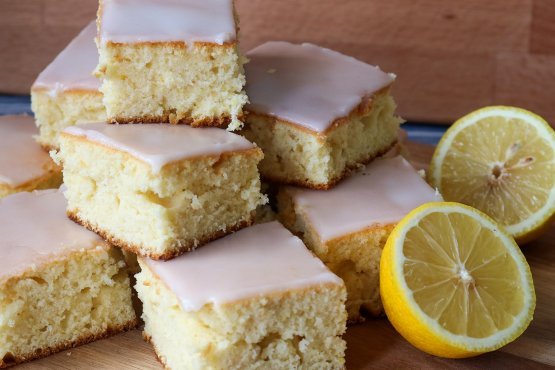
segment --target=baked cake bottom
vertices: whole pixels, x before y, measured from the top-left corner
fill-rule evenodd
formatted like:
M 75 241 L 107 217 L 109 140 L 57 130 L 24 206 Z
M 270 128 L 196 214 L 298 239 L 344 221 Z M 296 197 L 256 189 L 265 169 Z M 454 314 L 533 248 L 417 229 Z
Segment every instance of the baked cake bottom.
M 4 356 L 4 358 L 0 360 L 0 368 L 4 368 L 42 358 L 49 356 L 56 353 L 90 343 L 99 340 L 107 338 L 136 328 L 137 324 L 137 320 L 135 319 L 121 325 L 113 326 L 108 326 L 103 332 L 96 334 L 90 334 L 84 335 L 78 339 L 61 343 L 54 346 L 37 349 L 33 352 L 16 355 L 9 354 Z
M 249 101 L 243 88 L 245 81 L 241 57 L 236 43 L 217 45 L 194 43 L 190 45 L 169 42 L 130 44 L 106 42 L 99 46 L 100 61 L 97 71 L 103 82 L 100 89 L 104 94 L 103 102 L 106 107 L 108 121 L 121 123 L 148 122 L 167 122 L 175 124 L 189 124 L 196 127 L 205 126 L 227 127 L 231 131 L 242 126 L 243 106 Z
M 242 220 L 222 230 L 219 230 L 203 237 L 193 240 L 176 240 L 173 246 L 163 253 L 158 253 L 148 252 L 149 258 L 160 260 L 169 260 L 181 255 L 207 243 L 254 224 L 256 215 L 256 211 L 252 211 L 248 220 Z M 97 234 L 110 243 L 128 252 L 138 255 L 145 255 L 145 250 L 156 249 L 143 246 L 131 244 L 118 238 L 111 233 L 84 220 L 78 216 L 78 212 L 68 211 L 67 214 L 70 219 L 80 225 Z
M 314 132 L 303 126 L 286 121 L 279 118 L 254 112 L 249 113 L 245 127 L 240 133 L 258 145 L 264 152 L 264 157 L 259 166 L 262 178 L 274 182 L 322 190 L 331 188 L 352 172 L 386 153 L 396 145 L 398 132 L 402 120 L 394 114 L 396 107 L 394 100 L 386 90 L 360 106 L 361 112 L 356 111 L 349 116 L 340 119 L 324 132 Z
M 170 112 L 158 115 L 132 116 L 128 116 L 120 115 L 109 118 L 108 122 L 114 124 L 162 124 L 166 123 L 177 124 L 185 124 L 194 127 L 211 127 L 226 128 L 233 120 L 230 115 L 226 115 L 210 117 L 197 118 L 187 115 L 184 113 L 179 115 L 173 112 Z M 240 116 L 235 119 L 242 121 L 244 117 Z

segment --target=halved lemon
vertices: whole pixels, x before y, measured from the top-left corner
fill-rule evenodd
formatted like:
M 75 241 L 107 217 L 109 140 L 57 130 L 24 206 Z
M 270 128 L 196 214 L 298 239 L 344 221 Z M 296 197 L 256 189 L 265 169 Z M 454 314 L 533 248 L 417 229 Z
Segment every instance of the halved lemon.
M 446 202 L 434 202 L 422 205 L 411 212 L 396 226 L 388 239 L 382 254 L 380 265 L 380 292 L 384 308 L 388 318 L 397 331 L 414 346 L 433 355 L 451 358 L 469 357 L 497 349 L 519 337 L 532 321 L 535 304 L 535 294 L 532 277 L 528 264 L 513 238 L 508 235 L 489 217 L 476 209 L 458 203 Z
M 555 132 L 542 118 L 531 112 L 519 108 L 498 106 L 480 109 L 461 118 L 449 128 L 436 148 L 428 174 L 429 182 L 440 191 L 445 200 L 458 202 L 472 206 L 487 214 L 499 223 L 521 244 L 533 239 L 549 226 L 555 217 Z

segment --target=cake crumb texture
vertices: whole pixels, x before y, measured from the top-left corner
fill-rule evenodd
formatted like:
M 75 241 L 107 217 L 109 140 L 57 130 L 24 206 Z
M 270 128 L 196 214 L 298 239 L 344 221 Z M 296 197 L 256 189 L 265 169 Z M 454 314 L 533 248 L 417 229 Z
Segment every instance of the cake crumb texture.
M 47 90 L 41 89 L 31 90 L 31 99 L 32 109 L 35 115 L 39 133 L 37 140 L 46 150 L 59 149 L 59 135 L 64 128 L 81 123 L 105 121 L 106 117 L 106 111 L 102 101 L 102 93 L 96 91 L 74 90 L 63 91 L 53 94 Z
M 365 316 L 380 316 L 383 312 L 379 289 L 379 266 L 382 249 L 395 224 L 377 225 L 324 242 L 321 241 L 319 235 L 301 211 L 295 209 L 295 205 L 287 191 L 281 191 L 278 195 L 278 218 L 289 230 L 301 238 L 307 246 L 311 250 L 325 263 L 327 267 L 344 281 L 347 289 L 347 298 L 346 305 L 349 323 L 363 322 Z
M 346 345 L 341 336 L 345 330 L 344 288 L 342 284 L 328 284 L 252 298 L 221 305 L 207 304 L 197 311 L 183 311 L 175 295 L 141 262 L 142 272 L 137 275 L 137 291 L 144 304 L 143 318 L 145 322 L 144 337 L 152 343 L 159 359 L 167 368 L 178 369 L 344 369 L 344 355 Z
M 248 116 L 246 125 L 242 133 L 245 137 L 254 142 L 263 149 L 265 156 L 260 165 L 260 171 L 263 178 L 276 182 L 320 189 L 329 189 L 353 170 L 386 152 L 395 145 L 397 138 L 397 131 L 402 120 L 394 114 L 396 106 L 392 97 L 385 91 L 373 97 L 370 110 L 361 114 L 354 113 L 324 133 L 316 133 L 291 123 L 282 121 L 278 118 L 258 114 L 251 112 Z
M 5 367 L 38 358 L 115 334 L 136 327 L 136 318 L 131 302 L 131 289 L 126 266 L 120 251 L 115 248 L 100 246 L 71 253 L 39 266 L 34 266 L 22 274 L 8 278 L 0 283 L 0 367 Z
M 104 93 L 104 103 L 109 121 L 118 123 L 157 122 L 184 123 L 193 126 L 219 126 L 234 130 L 242 126 L 243 107 L 248 100 L 243 88 L 245 80 L 241 57 L 235 42 L 219 45 L 207 43 L 196 43 L 190 45 L 174 42 L 127 44 L 105 42 L 99 46 L 100 60 L 96 74 L 104 80 L 100 90 Z
M 127 153 L 92 142 L 80 137 L 64 134 L 62 138 L 60 155 L 63 162 L 64 180 L 67 186 L 68 214 L 71 218 L 97 233 L 116 245 L 129 251 L 156 259 L 169 259 L 200 246 L 213 239 L 252 224 L 256 207 L 267 200 L 260 192 L 260 182 L 257 166 L 262 157 L 262 152 L 258 148 L 182 160 L 165 165 L 159 173 L 152 172 L 150 166 Z

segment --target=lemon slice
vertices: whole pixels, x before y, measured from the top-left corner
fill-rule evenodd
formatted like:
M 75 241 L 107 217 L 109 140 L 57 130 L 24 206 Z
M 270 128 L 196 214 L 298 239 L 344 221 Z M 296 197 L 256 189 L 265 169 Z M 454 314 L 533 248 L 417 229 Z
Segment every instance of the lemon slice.
M 437 147 L 432 160 L 429 173 L 429 182 L 440 191 L 445 200 L 463 203 L 483 211 L 499 223 L 520 243 L 524 243 L 535 238 L 552 223 L 555 213 L 555 133 L 545 120 L 531 112 L 522 109 L 511 107 L 494 106 L 478 110 L 463 117 L 448 129 Z
M 452 358 L 468 357 L 497 349 L 520 336 L 532 320 L 535 304 L 535 295 L 532 278 L 528 264 L 514 240 L 486 215 L 475 209 L 458 203 L 444 202 L 426 203 L 412 211 L 395 227 L 384 248 L 380 264 L 380 291 L 384 309 L 390 321 L 397 331 L 414 346 L 433 355 Z

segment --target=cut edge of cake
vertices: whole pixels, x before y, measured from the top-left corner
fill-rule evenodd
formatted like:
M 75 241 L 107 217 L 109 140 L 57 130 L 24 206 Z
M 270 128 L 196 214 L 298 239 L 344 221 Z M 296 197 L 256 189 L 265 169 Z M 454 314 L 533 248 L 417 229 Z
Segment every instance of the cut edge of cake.
M 31 89 L 31 101 L 32 109 L 37 118 L 36 122 L 40 134 L 36 137 L 36 141 L 47 151 L 59 149 L 59 135 L 64 128 L 83 122 L 94 122 L 104 120 L 106 115 L 105 108 L 102 102 L 103 95 L 100 91 L 81 88 L 69 89 L 53 94 L 46 87 L 37 87 Z M 63 117 L 56 117 L 60 115 Z
M 97 234 L 105 240 L 114 245 L 136 255 L 148 257 L 157 260 L 170 260 L 183 254 L 194 250 L 212 241 L 216 240 L 229 234 L 250 226 L 254 224 L 256 217 L 256 211 L 252 211 L 248 220 L 242 220 L 235 224 L 230 226 L 224 230 L 220 230 L 202 238 L 186 242 L 178 242 L 180 246 L 167 252 L 158 254 L 147 252 L 144 247 L 139 246 L 128 243 L 106 231 L 100 228 L 95 226 L 79 217 L 76 212 L 68 210 L 67 214 L 70 219 L 80 225 Z
M 177 238 L 174 244 L 162 253 L 151 252 L 158 247 L 129 243 L 122 238 L 80 215 L 80 207 L 75 208 L 68 204 L 67 215 L 71 220 L 96 233 L 104 239 L 128 252 L 158 260 L 168 260 L 193 250 L 219 238 L 254 224 L 256 219 L 256 211 L 257 207 L 267 202 L 267 198 L 260 190 L 260 181 L 258 172 L 255 180 L 258 180 L 258 188 L 256 195 L 256 206 L 235 222 L 224 227 L 220 226 L 214 231 L 194 239 L 183 239 Z M 170 162 L 163 166 L 162 170 L 193 164 L 197 161 L 208 161 L 207 167 L 218 170 L 222 165 L 235 166 L 232 159 L 239 158 L 243 165 L 253 166 L 253 161 L 259 162 L 263 157 L 263 153 L 261 149 L 255 146 L 251 148 L 215 154 L 202 155 L 190 157 Z M 76 141 L 116 156 L 121 154 L 123 160 L 132 162 L 134 167 L 139 168 L 151 179 L 162 175 L 154 174 L 148 163 L 127 152 L 119 150 L 107 145 L 76 135 L 64 131 L 61 136 L 67 140 Z M 51 154 L 56 161 L 63 163 L 62 155 L 58 152 Z M 154 203 L 162 205 L 158 194 L 154 194 Z M 256 190 L 256 184 L 249 184 L 249 192 Z M 245 208 L 254 199 L 243 200 Z M 70 181 L 69 174 L 66 174 L 64 167 L 65 181 Z
M 343 179 L 347 177 L 353 172 L 371 162 L 375 159 L 387 153 L 398 145 L 398 128 L 405 121 L 395 114 L 396 105 L 393 99 L 389 94 L 390 85 L 369 96 L 364 97 L 358 105 L 346 116 L 336 119 L 324 132 L 317 132 L 303 126 L 272 115 L 248 111 L 246 125 L 241 133 L 251 141 L 257 142 L 257 135 L 252 133 L 250 126 L 255 124 L 253 118 L 259 121 L 259 126 L 263 129 L 273 133 L 273 128 L 278 125 L 282 125 L 287 128 L 289 138 L 295 137 L 297 141 L 302 141 L 301 135 L 305 135 L 322 147 L 330 147 L 326 155 L 332 155 L 334 150 L 343 150 L 348 143 L 334 148 L 332 142 L 341 134 L 341 130 L 348 130 L 348 126 L 357 120 L 368 118 L 374 120 L 373 124 L 388 125 L 391 130 L 387 131 L 390 137 L 373 152 L 346 163 L 342 166 L 338 166 L 339 171 L 330 170 L 335 173 L 323 181 L 314 181 L 310 179 L 287 178 L 287 174 L 275 174 L 281 171 L 263 170 L 266 158 L 261 165 L 261 174 L 263 179 L 279 183 L 321 190 L 331 189 Z M 378 117 L 371 117 L 377 99 L 381 104 L 381 99 L 386 99 L 385 105 L 391 105 L 391 116 L 387 122 L 380 122 Z M 262 148 L 268 150 L 266 143 L 256 143 Z M 282 172 L 287 172 L 285 168 Z
M 343 282 L 339 284 L 330 282 L 318 285 L 314 285 L 287 290 L 267 293 L 259 297 L 249 297 L 216 305 L 212 303 L 205 304 L 199 311 L 186 311 L 182 310 L 178 297 L 157 274 L 144 263 L 143 258 L 138 258 L 142 268 L 137 278 L 137 284 L 146 285 L 148 289 L 156 291 L 158 295 L 162 294 L 167 297 L 161 305 L 166 305 L 166 299 L 170 300 L 179 311 L 173 314 L 188 316 L 189 325 L 198 320 L 203 325 L 210 325 L 204 321 L 209 320 L 210 315 L 225 316 L 236 314 L 245 309 L 254 308 L 266 311 L 269 305 L 273 311 L 283 306 L 283 301 L 300 300 L 307 295 L 321 294 L 326 296 L 326 302 L 330 302 L 330 296 L 342 302 L 343 312 L 346 316 L 344 305 L 346 294 L 345 286 Z M 344 368 L 344 352 L 346 344 L 341 336 L 345 331 L 345 319 L 334 318 L 343 322 L 342 328 L 337 330 L 333 336 L 324 336 L 318 339 L 318 344 L 328 346 L 327 351 L 333 350 L 338 353 L 341 366 L 331 366 L 330 369 L 339 369 Z M 148 323 L 142 332 L 143 339 L 152 345 L 158 361 L 166 367 L 171 366 L 151 334 L 147 332 L 148 328 Z M 280 336 L 284 333 L 276 333 L 272 332 L 260 342 L 246 343 L 244 350 L 259 346 L 272 346 L 272 341 L 278 341 L 285 340 Z M 143 315 L 154 314 L 160 314 L 158 305 L 155 309 L 149 302 L 144 304 L 145 308 Z M 209 336 L 217 334 L 221 336 L 221 333 L 213 333 L 212 327 L 209 331 L 203 326 L 203 331 Z M 146 298 L 144 288 L 136 288 L 142 298 Z M 220 360 L 221 353 L 214 356 L 210 352 L 209 356 Z M 299 338 L 295 335 L 291 340 L 301 340 L 306 338 Z M 294 349 L 294 355 L 298 356 L 297 349 Z M 222 317 L 217 317 L 218 320 L 226 320 Z M 243 327 L 247 323 L 242 323 L 238 325 Z M 319 329 L 312 328 L 316 333 Z M 262 350 L 259 356 L 264 355 Z M 332 338 L 334 343 L 329 343 Z M 150 319 L 156 319 L 157 315 Z M 205 343 L 208 339 L 203 338 Z M 145 317 L 145 322 L 149 321 Z M 317 351 L 320 356 L 321 351 Z M 290 351 L 291 347 L 286 349 Z
M 78 338 L 68 340 L 49 346 L 42 347 L 27 353 L 13 353 L 9 351 L 0 358 L 0 369 L 46 357 L 59 352 L 113 336 L 136 328 L 139 320 L 131 306 L 132 289 L 129 284 L 126 265 L 120 250 L 101 241 L 99 245 L 61 254 L 39 264 L 30 266 L 14 275 L 0 280 L 0 293 L 8 294 L 11 289 L 18 289 L 13 286 L 26 281 L 33 281 L 37 284 L 43 284 L 43 278 L 47 279 L 44 273 L 60 270 L 67 272 L 71 268 L 70 263 L 78 259 L 94 264 L 95 257 L 100 257 L 103 263 L 107 263 L 119 269 L 118 274 L 123 273 L 125 276 L 124 281 L 109 283 L 103 281 L 110 289 L 119 284 L 119 288 L 129 287 L 129 318 L 118 317 L 118 319 L 126 319 L 121 322 L 108 325 L 104 322 L 101 323 L 102 329 L 96 332 L 81 333 Z M 99 267 L 104 265 L 98 264 L 99 272 L 106 272 Z M 113 306 L 104 308 L 112 310 Z M 5 296 L 1 299 L 10 299 Z M 102 258 L 101 254 L 107 256 Z
M 95 76 L 103 80 L 100 90 L 104 92 L 103 102 L 107 110 L 107 121 L 114 124 L 121 123 L 159 123 L 186 124 L 195 127 L 211 127 L 226 128 L 230 131 L 234 131 L 243 127 L 246 116 L 244 106 L 249 102 L 245 89 L 246 80 L 243 65 L 247 62 L 247 58 L 240 52 L 238 39 L 239 29 L 239 19 L 233 2 L 233 17 L 235 24 L 235 39 L 227 40 L 222 43 L 207 41 L 147 41 L 119 42 L 108 40 L 101 40 L 102 19 L 104 12 L 104 0 L 100 0 L 98 8 L 96 21 L 98 33 L 96 41 L 100 57 L 98 65 L 94 72 Z M 109 55 L 119 49 L 125 53 L 129 53 L 138 48 L 151 48 L 150 54 L 157 54 L 159 50 L 168 49 L 180 52 L 189 57 L 195 53 L 210 50 L 210 55 L 208 59 L 194 62 L 191 64 L 208 64 L 218 59 L 212 54 L 216 51 L 225 50 L 227 55 L 232 54 L 232 59 L 236 59 L 231 64 L 237 65 L 237 70 L 234 76 L 234 83 L 240 85 L 230 90 L 235 90 L 232 95 L 215 104 L 217 106 L 227 104 L 231 101 L 237 100 L 230 112 L 196 117 L 192 112 L 191 106 L 186 110 L 179 111 L 175 108 L 163 109 L 160 114 L 136 114 L 132 115 L 113 112 L 112 106 L 116 104 L 111 102 L 115 87 L 107 87 L 107 72 Z M 114 60 L 124 60 L 124 56 L 118 55 Z M 219 70 L 221 66 L 215 65 L 211 69 Z M 163 98 L 163 102 L 167 103 L 167 93 Z
M 138 43 L 131 45 L 108 42 L 101 47 L 101 63 L 94 75 L 104 80 L 101 89 L 103 96 L 103 102 L 107 110 L 107 119 L 109 123 L 161 123 L 186 124 L 195 127 L 213 127 L 226 128 L 231 131 L 241 128 L 245 118 L 244 105 L 249 101 L 244 90 L 245 80 L 243 68 L 244 59 L 238 51 L 238 46 L 236 42 L 221 45 L 215 44 L 195 42 L 192 47 L 180 42 Z M 211 54 L 217 51 L 222 53 L 222 57 L 236 59 L 232 63 L 237 65 L 237 70 L 232 80 L 227 82 L 232 84 L 240 84 L 241 88 L 229 88 L 225 95 L 211 102 L 212 106 L 204 106 L 208 100 L 205 95 L 202 101 L 194 100 L 185 105 L 175 107 L 166 101 L 169 96 L 165 95 L 163 106 L 156 106 L 157 113 L 125 113 L 130 109 L 123 106 L 119 100 L 117 93 L 123 93 L 127 87 L 120 84 L 108 77 L 108 62 L 104 62 L 104 59 L 132 59 L 119 54 L 131 55 L 138 52 L 144 48 L 150 49 L 150 53 L 160 57 L 169 49 L 181 54 L 181 58 L 193 59 L 192 64 L 199 65 L 206 65 L 210 63 L 203 54 Z M 172 101 L 176 102 L 180 101 L 178 94 L 172 93 Z M 146 89 L 150 85 L 146 83 L 141 83 L 142 89 Z M 215 65 L 211 68 L 218 70 L 221 66 Z M 129 69 L 119 62 L 121 68 Z M 142 106 L 138 100 L 135 105 Z M 115 54 L 110 57 L 106 54 Z M 180 80 L 184 77 L 178 75 Z M 188 95 L 192 96 L 190 90 Z

